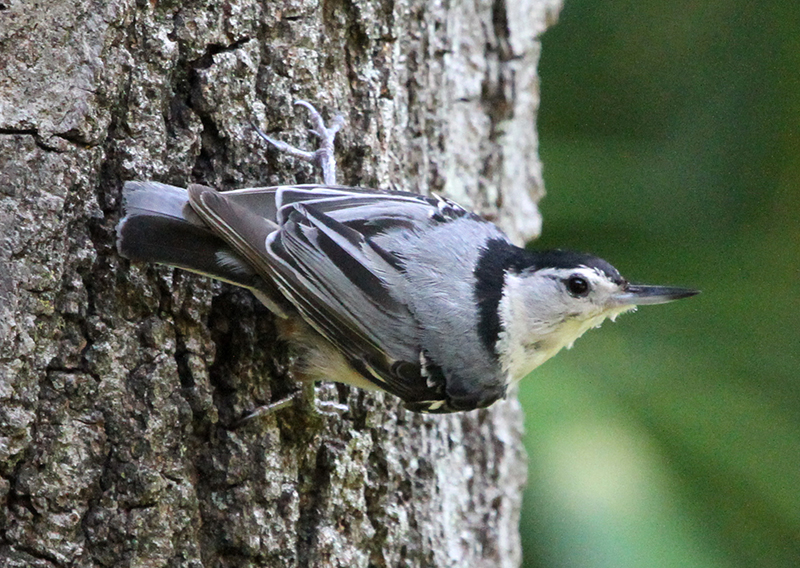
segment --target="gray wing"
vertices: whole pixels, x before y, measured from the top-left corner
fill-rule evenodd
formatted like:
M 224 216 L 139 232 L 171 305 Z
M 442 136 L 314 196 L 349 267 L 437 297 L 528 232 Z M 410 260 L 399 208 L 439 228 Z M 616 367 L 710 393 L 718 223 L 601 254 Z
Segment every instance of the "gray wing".
M 265 278 L 272 282 L 314 328 L 340 350 L 356 370 L 381 388 L 425 410 L 426 403 L 445 400 L 444 382 L 426 372 L 420 347 L 419 323 L 402 300 L 405 293 L 401 257 L 383 249 L 370 239 L 370 235 L 395 228 L 445 220 L 444 215 L 461 215 L 467 212 L 443 201 L 410 194 L 357 191 L 352 189 L 312 186 L 287 186 L 258 190 L 275 192 L 276 215 L 280 230 L 270 232 L 264 222 L 264 210 L 253 212 L 240 203 L 242 192 L 230 196 L 205 188 L 189 188 L 191 202 L 200 216 Z
M 311 208 L 357 231 L 368 239 L 378 234 L 386 233 L 397 229 L 415 231 L 422 231 L 426 226 L 445 222 L 466 216 L 479 218 L 453 202 L 441 197 L 429 197 L 405 192 L 370 190 L 342 187 L 305 185 L 276 187 L 277 222 L 282 225 L 297 203 Z
M 360 232 L 367 238 L 394 228 L 418 229 L 427 224 L 441 222 L 467 216 L 480 218 L 451 201 L 441 197 L 429 197 L 406 192 L 386 191 L 347 187 L 307 184 L 305 185 L 260 187 L 232 190 L 223 192 L 226 198 L 256 215 L 282 224 L 295 204 L 304 204 Z

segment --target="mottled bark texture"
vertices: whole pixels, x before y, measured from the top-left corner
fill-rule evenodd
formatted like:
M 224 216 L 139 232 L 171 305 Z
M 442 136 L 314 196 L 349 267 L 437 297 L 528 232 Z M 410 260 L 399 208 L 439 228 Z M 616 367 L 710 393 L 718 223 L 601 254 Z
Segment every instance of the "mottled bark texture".
M 230 426 L 241 413 L 291 392 L 285 346 L 276 341 L 271 315 L 245 292 L 165 267 L 133 265 L 115 254 L 114 227 L 120 216 L 120 188 L 125 179 L 153 179 L 178 185 L 199 182 L 222 188 L 314 181 L 311 167 L 267 150 L 248 125 L 254 117 L 268 133 L 295 144 L 310 146 L 305 112 L 291 104 L 298 97 L 315 102 L 327 114 L 341 110 L 348 122 L 337 143 L 341 183 L 447 194 L 493 217 L 520 241 L 540 227 L 535 203 L 542 191 L 535 132 L 537 37 L 557 11 L 557 0 L 482 1 L 366 0 L 285 1 L 0 0 L 0 566 L 516 566 L 521 559 L 517 524 L 525 472 L 519 403 L 513 398 L 487 410 L 452 416 L 423 416 L 404 411 L 395 398 L 329 385 L 318 387 L 318 398 L 348 405 L 340 416 L 315 415 L 307 402 L 233 431 Z

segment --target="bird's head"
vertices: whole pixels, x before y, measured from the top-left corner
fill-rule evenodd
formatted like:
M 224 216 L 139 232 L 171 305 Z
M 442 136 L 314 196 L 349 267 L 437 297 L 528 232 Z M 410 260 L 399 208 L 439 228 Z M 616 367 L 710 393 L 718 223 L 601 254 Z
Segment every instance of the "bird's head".
M 554 355 L 563 347 L 570 348 L 574 341 L 589 329 L 600 326 L 607 317 L 613 320 L 621 313 L 633 310 L 640 305 L 664 303 L 698 294 L 694 289 L 630 284 L 609 262 L 590 255 L 561 251 L 530 253 L 530 264 L 517 270 L 508 270 L 505 275 L 503 295 L 499 307 L 501 329 L 496 350 L 511 379 L 517 380 Z

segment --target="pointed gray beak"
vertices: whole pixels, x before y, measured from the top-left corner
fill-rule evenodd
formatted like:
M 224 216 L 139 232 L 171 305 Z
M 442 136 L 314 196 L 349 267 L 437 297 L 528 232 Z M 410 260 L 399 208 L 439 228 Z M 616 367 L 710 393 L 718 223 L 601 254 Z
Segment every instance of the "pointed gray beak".
M 614 296 L 612 300 L 621 305 L 643 305 L 667 303 L 672 301 L 689 297 L 697 294 L 701 291 L 685 288 L 628 284 L 624 290 Z

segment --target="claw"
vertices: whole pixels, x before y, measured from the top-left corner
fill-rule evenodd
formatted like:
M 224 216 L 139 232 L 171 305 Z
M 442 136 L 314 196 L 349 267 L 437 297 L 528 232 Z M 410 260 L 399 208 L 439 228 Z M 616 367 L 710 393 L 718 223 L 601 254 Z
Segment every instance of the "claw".
M 325 132 L 327 130 L 324 123 L 324 120 L 321 115 L 316 109 L 315 107 L 305 100 L 297 99 L 294 104 L 297 106 L 303 106 L 308 110 L 315 130 L 310 130 L 322 138 L 321 132 Z
M 275 147 L 278 151 L 286 153 L 301 160 L 313 163 L 317 160 L 316 152 L 305 151 L 292 146 L 287 143 L 268 136 L 253 122 L 250 123 L 258 135 L 267 142 Z
M 238 429 L 246 423 L 257 418 L 273 414 L 292 405 L 297 397 L 297 393 L 294 393 L 284 398 L 269 404 L 261 406 L 242 416 L 233 426 L 234 429 Z

